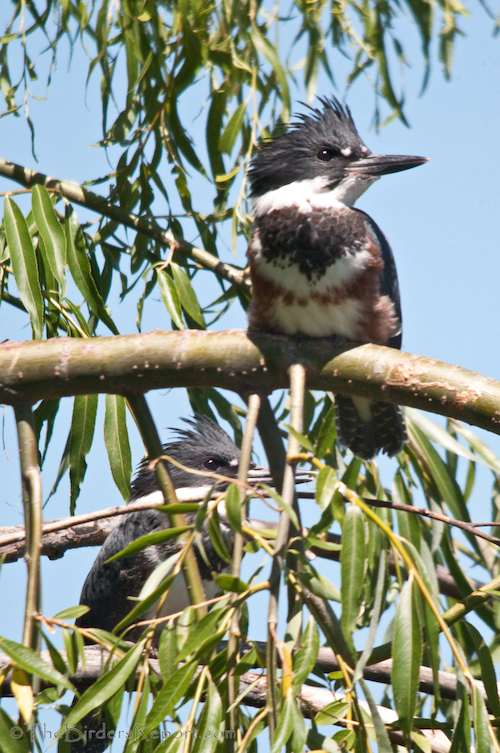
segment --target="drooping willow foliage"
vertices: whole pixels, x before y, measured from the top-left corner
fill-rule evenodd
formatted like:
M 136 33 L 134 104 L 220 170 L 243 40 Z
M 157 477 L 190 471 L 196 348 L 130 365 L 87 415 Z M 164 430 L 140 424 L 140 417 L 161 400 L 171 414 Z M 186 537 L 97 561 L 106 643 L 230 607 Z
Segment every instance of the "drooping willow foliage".
M 266 393 L 283 386 L 285 349 L 305 352 L 306 344 L 230 338 L 205 331 L 232 305 L 246 308 L 252 292 L 244 268 L 220 260 L 221 249 L 249 236 L 250 220 L 244 173 L 257 141 L 290 119 L 292 90 L 311 100 L 319 73 L 335 78 L 335 54 L 350 55 L 350 81 L 370 68 L 375 84 L 375 121 L 405 118 L 396 72 L 405 52 L 403 32 L 420 33 L 425 84 L 431 39 L 438 35 L 445 76 L 450 76 L 452 51 L 463 7 L 457 2 L 208 3 L 197 2 L 20 2 L 12 2 L 12 19 L 2 36 L 0 82 L 8 116 L 27 116 L 36 147 L 36 123 L 30 119 L 30 96 L 54 70 L 63 42 L 86 50 L 89 76 L 101 76 L 103 148 L 109 150 L 110 174 L 81 186 L 9 163 L 7 153 L 0 155 L 0 173 L 31 191 L 31 210 L 23 211 L 16 197 L 5 196 L 0 241 L 0 322 L 5 323 L 12 306 L 22 311 L 31 325 L 34 343 L 0 345 L 0 399 L 16 410 L 27 540 L 14 531 L 0 531 L 0 546 L 7 559 L 0 577 L 9 578 L 8 562 L 28 552 L 28 580 L 24 634 L 0 636 L 0 693 L 17 698 L 19 719 L 0 708 L 0 749 L 12 753 L 45 748 L 41 725 L 47 707 L 60 711 L 62 732 L 102 705 L 110 728 L 130 729 L 126 751 L 229 750 L 370 750 L 390 751 L 397 744 L 426 751 L 499 750 L 500 703 L 494 669 L 499 653 L 498 546 L 492 536 L 478 537 L 467 508 L 479 464 L 492 473 L 491 521 L 498 521 L 500 459 L 456 418 L 492 428 L 500 407 L 500 386 L 442 364 L 438 379 L 423 358 L 410 376 L 397 373 L 397 354 L 378 349 L 378 374 L 386 362 L 385 396 L 450 416 L 446 429 L 408 410 L 409 442 L 397 460 L 391 484 L 382 483 L 376 462 L 364 463 L 344 452 L 336 441 L 333 390 L 379 390 L 367 345 L 365 370 L 326 344 L 323 356 L 307 355 L 318 389 L 307 392 L 298 412 L 283 395 L 272 412 Z M 127 500 L 132 469 L 125 414 L 132 412 L 151 458 L 162 454 L 158 436 L 140 385 L 187 387 L 193 410 L 228 420 L 243 445 L 250 440 L 249 424 L 256 422 L 279 489 L 266 491 L 280 514 L 278 523 L 247 520 L 245 487 L 230 485 L 225 502 L 235 539 L 233 558 L 224 544 L 214 500 L 177 504 L 162 464 L 158 472 L 172 526 L 182 528 L 187 546 L 164 581 L 149 584 L 130 620 L 164 594 L 182 568 L 194 594 L 194 607 L 166 625 L 155 653 L 149 627 L 133 647 L 114 634 L 76 629 L 71 621 L 81 612 L 73 606 L 54 617 L 38 612 L 40 546 L 49 547 L 42 531 L 39 470 L 57 426 L 59 401 L 74 396 L 71 428 L 54 486 L 70 471 L 70 514 L 85 512 L 76 507 L 96 426 L 98 393 L 106 393 L 105 440 L 113 478 Z M 169 340 L 121 332 L 108 302 L 114 284 L 126 305 L 138 289 L 137 324 L 152 294 L 160 296 L 171 320 Z M 208 520 L 213 545 L 234 573 L 217 579 L 225 594 L 207 613 L 191 546 Z M 285 437 L 290 423 L 289 466 L 299 464 L 318 473 L 297 502 L 282 485 Z M 256 643 L 248 628 L 257 593 L 269 593 L 267 644 Z M 186 103 L 200 102 L 195 133 L 185 126 Z M 248 402 L 248 414 L 229 399 L 218 388 L 229 385 Z M 207 305 L 201 272 L 217 282 L 218 296 Z M 60 524 L 58 546 L 64 551 L 78 532 Z M 240 576 L 241 546 L 255 574 L 244 582 Z M 485 586 L 469 580 L 465 570 L 473 564 L 485 574 Z M 103 669 L 85 642 L 105 647 Z M 97 223 L 79 222 L 80 206 L 96 215 Z M 194 527 L 184 527 L 183 513 L 198 511 Z M 169 370 L 169 346 L 175 350 L 177 371 Z M 310 522 L 307 531 L 300 520 L 306 503 Z M 407 509 L 425 505 L 431 517 Z M 273 566 L 261 571 L 263 551 Z M 459 533 L 448 518 L 465 523 Z M 67 690 L 77 695 L 70 707 Z

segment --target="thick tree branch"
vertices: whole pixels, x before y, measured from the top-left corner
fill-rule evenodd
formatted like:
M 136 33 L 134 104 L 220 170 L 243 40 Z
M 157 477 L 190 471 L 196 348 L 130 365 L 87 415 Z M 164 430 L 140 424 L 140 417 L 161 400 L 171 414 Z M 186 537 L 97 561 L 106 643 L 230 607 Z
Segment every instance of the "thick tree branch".
M 213 386 L 243 393 L 254 391 L 267 392 L 288 387 L 288 368 L 295 363 L 305 364 L 308 388 L 358 395 L 385 402 L 393 402 L 443 414 L 500 434 L 500 382 L 461 368 L 423 357 L 372 344 L 360 345 L 348 343 L 336 348 L 328 339 L 302 339 L 237 330 L 219 332 L 189 331 L 152 332 L 144 334 L 82 340 L 66 338 L 0 345 L 0 401 L 9 404 L 80 394 L 105 393 L 132 395 L 159 388 Z
M 214 272 L 220 277 L 227 280 L 240 289 L 250 290 L 250 284 L 241 268 L 221 262 L 217 257 L 202 249 L 198 248 L 170 232 L 165 230 L 153 220 L 142 218 L 108 201 L 99 195 L 92 192 L 75 182 L 57 179 L 32 170 L 0 158 L 0 175 L 8 178 L 27 188 L 31 188 L 36 185 L 42 185 L 48 190 L 97 213 L 114 220 L 124 226 L 135 230 L 169 248 L 180 253 L 206 268 Z
M 108 655 L 107 652 L 96 646 L 85 646 L 86 665 L 83 670 L 80 662 L 76 673 L 69 679 L 81 692 L 101 676 L 102 666 Z M 260 708 L 266 703 L 267 687 L 266 677 L 248 671 L 240 679 L 239 693 L 248 689 L 245 698 L 245 704 Z M 306 717 L 311 717 L 334 700 L 333 694 L 328 689 L 303 685 L 300 694 L 302 709 Z M 391 684 L 392 661 L 388 660 L 365 667 L 364 675 L 365 679 L 384 684 Z M 441 696 L 455 701 L 457 690 L 457 679 L 455 674 L 439 671 L 438 678 Z M 331 649 L 324 647 L 319 649 L 316 665 L 325 673 L 338 671 L 339 666 L 334 653 Z M 429 667 L 420 667 L 419 676 L 419 691 L 433 694 L 434 690 L 432 671 Z M 0 689 L 0 693 L 3 697 L 12 695 L 9 672 Z M 0 671 L 11 663 L 10 657 L 0 653 Z M 148 659 L 153 672 L 160 674 L 159 662 L 155 659 Z M 488 699 L 482 682 L 476 680 L 475 682 L 483 698 Z M 394 712 L 388 709 L 392 714 L 391 718 L 383 718 L 386 724 L 397 723 L 397 717 Z M 267 644 L 260 642 L 256 644 L 261 654 L 265 652 Z M 46 662 L 51 663 L 49 652 L 44 650 L 42 657 Z M 444 751 L 448 748 L 433 745 L 433 750 Z M 445 738 L 438 735 L 436 737 L 444 746 Z M 64 650 L 59 650 L 62 657 L 66 662 L 66 654 Z M 397 732 L 395 732 L 392 739 L 397 742 Z
M 44 523 L 41 553 L 51 559 L 61 558 L 67 550 L 78 548 L 102 545 L 117 523 L 119 516 L 142 509 L 149 509 L 165 502 L 159 498 L 157 505 L 147 502 L 138 502 L 106 509 L 83 515 L 58 519 Z M 0 528 L 0 556 L 5 555 L 5 563 L 14 562 L 24 556 L 26 546 L 24 525 Z M 440 592 L 445 595 L 461 601 L 464 597 L 450 572 L 443 566 L 437 564 L 436 569 Z M 200 501 L 205 498 L 207 490 L 203 487 L 199 489 L 187 489 L 177 490 L 178 499 L 183 502 L 191 502 Z M 251 527 L 262 530 L 275 530 L 277 522 L 251 519 L 247 522 Z M 310 551 L 318 557 L 335 561 L 339 560 L 340 552 L 314 548 Z M 329 543 L 341 544 L 341 535 L 331 533 L 326 537 Z M 469 579 L 471 591 L 479 591 L 485 584 Z M 393 553 L 389 551 L 389 571 L 395 575 L 395 570 Z M 303 496 L 304 492 L 299 492 L 298 497 Z
M 86 665 L 84 670 L 79 663 L 77 672 L 69 678 L 79 691 L 83 690 L 100 677 L 102 663 L 107 657 L 107 652 L 102 648 L 93 645 L 85 647 Z M 364 673 L 364 679 L 387 685 L 391 683 L 392 660 L 389 659 L 366 666 Z M 324 674 L 339 671 L 339 664 L 333 650 L 327 647 L 321 647 L 318 653 L 316 665 Z M 439 670 L 438 679 L 441 696 L 455 701 L 457 692 L 457 678 L 455 674 Z M 433 675 L 430 667 L 421 666 L 419 672 L 419 691 L 428 694 L 434 694 L 434 689 Z M 12 695 L 10 685 L 10 676 L 8 674 L 0 689 L 0 697 L 8 697 Z M 0 653 L 0 672 L 12 662 L 8 655 Z M 255 645 L 263 656 L 266 650 L 266 643 L 258 640 Z M 477 686 L 486 701 L 487 694 L 481 681 L 475 680 Z M 41 651 L 41 658 L 51 665 L 49 651 Z M 150 659 L 153 669 L 159 673 L 159 662 L 155 659 Z M 64 649 L 58 649 L 64 661 L 68 660 Z M 223 641 L 220 645 L 221 650 L 227 647 L 227 642 Z

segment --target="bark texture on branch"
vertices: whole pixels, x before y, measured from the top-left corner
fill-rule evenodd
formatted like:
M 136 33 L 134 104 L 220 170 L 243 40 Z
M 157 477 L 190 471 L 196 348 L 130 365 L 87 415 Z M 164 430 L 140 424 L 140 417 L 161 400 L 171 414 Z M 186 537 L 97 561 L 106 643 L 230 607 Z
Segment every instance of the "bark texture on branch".
M 293 363 L 305 364 L 308 388 L 358 395 L 385 402 L 394 402 L 449 416 L 500 434 L 500 382 L 448 364 L 373 344 L 361 345 L 346 343 L 336 347 L 329 339 L 297 338 L 237 330 L 218 332 L 187 330 L 87 339 L 64 338 L 0 345 L 0 401 L 9 404 L 81 394 L 107 393 L 128 395 L 143 394 L 152 389 L 213 386 L 241 393 L 257 392 L 266 393 L 289 386 L 288 370 Z
M 52 560 L 61 558 L 67 550 L 84 547 L 101 546 L 118 522 L 121 515 L 151 507 L 151 503 L 137 502 L 132 504 L 115 507 L 84 515 L 47 521 L 43 526 L 42 546 L 40 553 Z M 26 546 L 24 525 L 0 528 L 0 557 L 5 555 L 5 563 L 15 562 L 24 556 Z M 449 570 L 438 564 L 436 570 L 440 592 L 457 600 L 463 599 L 464 595 L 457 585 Z M 320 558 L 339 561 L 340 552 L 321 549 L 312 547 L 311 552 Z M 247 523 L 253 528 L 264 530 L 274 530 L 277 522 L 251 519 Z M 200 501 L 206 495 L 201 495 L 195 490 L 182 490 L 190 493 L 182 496 L 182 501 Z M 329 533 L 326 541 L 341 545 L 341 535 Z M 479 589 L 485 584 L 468 578 L 472 592 Z M 392 574 L 396 572 L 393 553 L 389 551 L 389 570 Z M 164 504 L 161 499 L 158 504 Z
M 101 676 L 102 667 L 108 656 L 107 652 L 97 646 L 86 646 L 85 650 L 86 664 L 84 670 L 79 662 L 77 672 L 69 678 L 75 686 L 81 692 Z M 329 689 L 302 685 L 299 699 L 304 717 L 311 718 L 328 704 L 343 698 L 343 694 L 333 693 Z M 267 680 L 265 675 L 248 672 L 240 676 L 239 693 L 246 692 L 244 704 L 259 708 L 265 705 L 267 698 Z M 388 660 L 366 667 L 364 675 L 366 679 L 387 684 L 391 682 L 392 661 Z M 445 753 L 449 750 L 450 740 L 439 730 L 426 730 L 426 735 L 435 753 Z M 439 672 L 440 693 L 446 698 L 456 699 L 456 676 L 450 673 Z M 324 647 L 319 650 L 317 664 L 325 673 L 338 670 L 339 666 L 332 650 Z M 426 667 L 420 667 L 420 690 L 429 693 L 433 692 L 432 670 Z M 397 714 L 391 709 L 378 708 L 384 722 L 390 724 L 398 721 Z M 10 672 L 0 688 L 0 696 L 12 696 L 10 683 Z M 159 675 L 160 669 L 158 659 L 149 659 L 150 669 Z M 10 658 L 4 654 L 0 654 L 0 671 L 10 664 Z M 401 744 L 403 740 L 400 732 L 389 732 L 391 741 Z M 486 695 L 483 684 L 476 680 L 477 687 L 486 700 Z M 46 662 L 51 663 L 49 652 L 44 650 L 42 657 Z M 258 643 L 259 650 L 265 653 L 265 643 Z M 61 657 L 66 661 L 66 651 L 60 650 Z
M 69 678 L 76 688 L 80 691 L 84 690 L 101 676 L 102 665 L 108 657 L 108 653 L 99 646 L 85 646 L 86 665 L 84 669 L 79 662 L 77 672 Z M 365 667 L 364 679 L 384 684 L 391 684 L 392 660 L 388 659 Z M 439 671 L 438 675 L 440 691 L 442 696 L 451 700 L 456 700 L 457 686 L 457 676 L 449 672 Z M 339 665 L 333 650 L 327 647 L 320 647 L 317 659 L 317 665 L 325 674 L 339 670 Z M 433 694 L 434 690 L 432 668 L 421 666 L 419 673 L 419 690 L 428 694 Z M 4 697 L 13 695 L 10 685 L 10 675 L 9 673 L 0 688 L 0 696 Z M 13 661 L 8 655 L 0 652 L 0 672 Z M 151 668 L 160 675 L 159 662 L 155 659 L 150 659 Z M 482 682 L 475 680 L 476 684 L 484 699 L 488 699 Z M 48 663 L 52 664 L 49 651 L 41 651 L 41 658 Z M 265 654 L 266 648 L 265 642 L 254 642 L 261 654 Z M 64 661 L 67 661 L 65 649 L 58 649 Z M 226 648 L 227 642 L 220 643 L 220 649 Z

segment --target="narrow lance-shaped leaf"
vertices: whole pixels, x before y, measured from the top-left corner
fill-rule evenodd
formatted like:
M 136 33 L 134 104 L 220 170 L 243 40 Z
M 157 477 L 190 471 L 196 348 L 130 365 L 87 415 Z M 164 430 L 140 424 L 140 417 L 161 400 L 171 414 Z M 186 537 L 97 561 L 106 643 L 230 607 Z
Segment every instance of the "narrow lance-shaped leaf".
M 37 262 L 27 223 L 21 211 L 15 202 L 9 196 L 5 199 L 4 208 L 4 223 L 14 276 L 21 300 L 29 314 L 34 338 L 42 339 L 44 320 L 44 309 Z
M 251 39 L 257 51 L 269 62 L 273 69 L 279 82 L 281 89 L 281 96 L 283 104 L 282 118 L 283 122 L 287 122 L 290 115 L 290 97 L 287 77 L 284 70 L 276 49 L 266 37 L 265 38 L 255 26 L 251 32 Z
M 23 733 L 20 726 L 9 717 L 4 710 L 0 708 L 0 748 L 3 753 L 28 753 L 31 749 L 27 738 Z M 18 731 L 21 733 L 19 737 Z
M 178 329 L 181 330 L 185 329 L 185 325 L 182 319 L 182 309 L 177 290 L 174 282 L 170 276 L 162 269 L 157 269 L 157 277 L 163 302 L 173 322 Z
M 293 663 L 294 674 L 293 683 L 293 689 L 295 696 L 300 690 L 301 686 L 305 681 L 314 667 L 317 657 L 320 643 L 318 630 L 314 619 L 311 616 L 303 634 L 301 642 L 301 647 L 295 655 Z
M 463 495 L 458 484 L 454 478 L 450 473 L 449 469 L 428 439 L 418 426 L 414 424 L 411 427 L 412 436 L 417 444 L 427 463 L 433 479 L 443 499 L 449 507 L 454 517 L 462 520 L 469 521 L 470 519 Z M 469 537 L 470 541 L 475 545 L 474 537 Z
M 458 668 L 457 675 L 457 698 L 454 712 L 455 722 L 450 753 L 468 753 L 471 749 L 471 721 L 469 713 L 469 703 L 468 691 L 463 673 Z
M 286 744 L 293 732 L 295 717 L 293 707 L 295 703 L 294 699 L 287 695 L 284 700 L 282 709 L 279 715 L 278 722 L 272 742 L 271 753 L 279 753 L 282 747 Z
M 348 508 L 345 515 L 342 538 L 342 547 L 340 560 L 341 564 L 341 584 L 342 606 L 341 625 L 351 648 L 353 648 L 352 637 L 355 622 L 359 614 L 361 595 L 363 586 L 365 541 L 364 522 L 364 514 L 357 505 L 351 504 Z
M 242 102 L 237 108 L 229 120 L 224 131 L 221 136 L 219 142 L 219 148 L 223 153 L 230 154 L 232 151 L 239 133 L 240 133 L 247 104 L 246 102 Z
M 221 697 L 215 684 L 210 677 L 206 685 L 208 685 L 207 692 L 202 712 L 196 724 L 196 728 L 197 732 L 194 744 L 192 748 L 192 753 L 211 753 L 220 746 L 220 739 L 216 734 L 221 728 L 223 717 L 223 706 Z
M 105 401 L 104 439 L 113 478 L 124 499 L 128 500 L 130 493 L 130 481 L 132 470 L 131 454 L 126 421 L 126 411 L 125 398 L 120 395 L 114 395 L 106 394 Z
M 241 521 L 241 504 L 240 500 L 239 489 L 236 484 L 231 484 L 226 491 L 225 504 L 228 518 L 232 528 L 242 534 Z
M 87 256 L 82 231 L 76 213 L 72 207 L 68 205 L 66 213 L 66 234 L 68 263 L 73 279 L 89 308 L 114 334 L 119 334 L 117 328 L 107 312 L 103 301 L 92 276 L 90 264 Z
M 100 679 L 89 688 L 72 708 L 65 720 L 60 731 L 64 731 L 67 727 L 67 725 L 76 723 L 92 710 L 105 702 L 110 698 L 124 685 L 131 674 L 134 670 L 139 660 L 144 647 L 144 640 L 137 644 L 109 671 Z
M 289 743 L 289 745 L 294 753 L 303 753 L 305 743 L 307 738 L 308 730 L 306 726 L 303 714 L 298 703 L 295 699 L 292 704 L 292 708 L 294 719 L 293 731 Z
M 474 726 L 475 748 L 475 753 L 488 753 L 491 749 L 491 740 L 489 730 L 489 723 L 488 714 L 485 703 L 477 686 L 474 684 L 472 691 L 472 707 Z
M 195 293 L 188 275 L 180 266 L 172 262 L 171 266 L 178 295 L 182 306 L 186 312 L 200 328 L 205 329 L 206 327 L 204 319 Z
M 500 717 L 500 702 L 497 685 L 493 659 L 488 645 L 479 631 L 471 624 L 464 622 L 463 629 L 467 631 L 472 641 L 480 663 L 481 669 L 481 677 L 487 696 L 489 706 L 492 712 L 496 717 Z
M 403 733 L 409 735 L 412 728 L 419 680 L 419 672 L 423 650 L 422 632 L 417 601 L 420 595 L 412 573 L 402 590 L 396 610 L 393 646 L 393 663 L 392 680 L 395 706 Z
M 32 190 L 32 210 L 39 232 L 42 237 L 45 251 L 51 272 L 59 283 L 62 298 L 66 296 L 66 275 L 65 271 L 66 261 L 66 244 L 64 231 L 58 220 L 49 194 L 43 186 L 35 185 Z
M 0 636 L 0 649 L 8 655 L 16 664 L 27 672 L 33 674 L 50 683 L 60 685 L 69 690 L 74 690 L 73 684 L 51 665 L 46 662 L 32 649 L 9 639 Z
M 147 734 L 153 729 L 169 715 L 180 698 L 184 696 L 190 684 L 197 667 L 197 662 L 191 662 L 181 666 L 173 675 L 168 683 L 164 684 L 162 688 L 159 692 L 148 715 L 146 728 L 143 734 Z
M 80 487 L 85 475 L 87 465 L 85 459 L 90 450 L 93 440 L 98 399 L 98 395 L 83 395 L 75 397 L 69 445 L 69 461 L 71 488 L 70 511 L 74 515 L 75 504 L 80 492 Z
M 22 719 L 26 724 L 30 721 L 33 711 L 34 700 L 33 691 L 25 671 L 18 667 L 14 667 L 12 674 L 11 684 L 11 688 L 17 702 Z

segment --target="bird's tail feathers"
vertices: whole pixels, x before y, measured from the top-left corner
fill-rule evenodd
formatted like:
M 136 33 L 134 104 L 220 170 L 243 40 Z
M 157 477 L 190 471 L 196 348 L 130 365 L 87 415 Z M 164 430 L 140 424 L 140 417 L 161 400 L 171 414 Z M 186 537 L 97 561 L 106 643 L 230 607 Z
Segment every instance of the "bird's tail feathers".
M 391 457 L 401 452 L 407 439 L 405 423 L 399 406 L 389 403 L 374 402 L 364 398 L 336 395 L 336 419 L 338 436 L 343 445 L 347 446 L 357 456 L 365 460 L 370 460 L 381 450 Z

